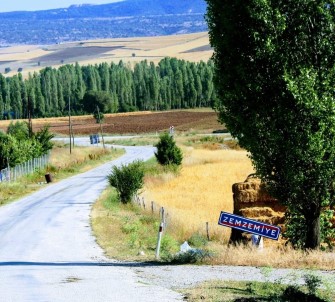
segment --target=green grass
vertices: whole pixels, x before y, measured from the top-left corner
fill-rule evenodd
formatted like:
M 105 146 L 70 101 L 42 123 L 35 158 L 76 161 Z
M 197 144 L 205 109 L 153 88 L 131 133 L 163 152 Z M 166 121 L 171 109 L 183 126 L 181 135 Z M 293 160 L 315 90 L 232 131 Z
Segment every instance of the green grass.
M 225 281 L 210 281 L 182 291 L 185 296 L 184 300 L 191 302 L 201 301 L 216 302 L 235 301 L 254 302 L 258 301 L 285 302 L 314 302 L 321 301 L 328 302 L 335 301 L 335 292 L 326 288 L 318 289 L 314 292 L 310 292 L 308 286 L 299 286 L 293 283 L 289 285 L 278 282 L 274 283 L 266 282 L 247 282 Z
M 158 232 L 160 221 L 158 215 L 147 213 L 143 213 L 139 207 L 132 203 L 128 204 L 124 204 L 119 201 L 116 192 L 113 188 L 109 187 L 102 195 L 100 199 L 93 205 L 91 224 L 98 243 L 104 250 L 109 257 L 122 260 L 143 261 L 151 261 L 155 260 L 155 255 Z M 161 257 L 165 258 L 172 254 L 177 252 L 179 248 L 179 243 L 175 240 L 165 231 L 161 245 Z

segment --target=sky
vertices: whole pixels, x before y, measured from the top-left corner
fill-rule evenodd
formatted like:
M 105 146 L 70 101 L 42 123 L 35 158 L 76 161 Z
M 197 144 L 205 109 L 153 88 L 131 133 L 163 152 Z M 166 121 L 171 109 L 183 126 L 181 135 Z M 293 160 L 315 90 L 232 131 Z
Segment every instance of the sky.
M 26 0 L 0 0 L 0 12 L 19 11 L 25 10 L 29 11 L 40 10 L 44 10 L 58 8 L 66 8 L 73 4 L 81 4 L 85 3 L 94 4 L 103 4 L 116 2 L 121 0 L 34 0 L 30 1 Z

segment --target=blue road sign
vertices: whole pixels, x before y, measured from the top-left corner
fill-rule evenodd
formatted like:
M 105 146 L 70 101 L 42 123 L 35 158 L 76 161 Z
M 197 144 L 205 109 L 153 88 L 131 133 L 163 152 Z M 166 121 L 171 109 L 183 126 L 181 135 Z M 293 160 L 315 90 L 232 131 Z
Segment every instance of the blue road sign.
M 92 134 L 94 135 L 90 135 L 90 143 L 92 144 L 96 144 L 100 143 L 99 135 L 97 134 Z
M 277 241 L 280 233 L 280 227 L 249 219 L 235 214 L 227 213 L 222 211 L 219 220 L 218 224 L 220 225 L 237 229 L 254 234 L 266 237 Z

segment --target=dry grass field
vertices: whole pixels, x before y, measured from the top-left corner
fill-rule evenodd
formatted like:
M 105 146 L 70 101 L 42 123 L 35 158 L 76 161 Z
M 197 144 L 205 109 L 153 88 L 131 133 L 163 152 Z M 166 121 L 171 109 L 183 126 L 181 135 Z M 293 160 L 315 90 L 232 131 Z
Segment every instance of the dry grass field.
M 139 228 L 135 220 L 149 221 L 153 218 L 158 218 L 158 212 L 159 206 L 164 206 L 167 217 L 167 228 L 163 236 L 169 243 L 171 236 L 181 244 L 185 239 L 192 243 L 192 238 L 201 238 L 207 242 L 202 248 L 211 251 L 213 257 L 205 260 L 207 264 L 234 265 L 246 265 L 266 267 L 299 268 L 316 268 L 328 270 L 335 270 L 335 254 L 331 252 L 295 250 L 289 246 L 277 244 L 271 240 L 265 241 L 263 250 L 258 250 L 250 245 L 227 245 L 231 229 L 217 225 L 220 211 L 232 212 L 233 206 L 233 201 L 231 188 L 233 183 L 243 181 L 248 174 L 252 173 L 253 169 L 245 151 L 227 150 L 206 150 L 197 148 L 189 147 L 183 147 L 184 159 L 182 168 L 179 174 L 165 173 L 155 176 L 146 176 L 145 187 L 142 193 L 146 204 L 146 209 L 128 205 L 119 208 L 119 204 L 108 203 L 110 190 L 94 206 L 92 212 L 92 226 L 98 242 L 104 249 L 107 255 L 113 258 L 144 261 L 153 259 L 153 247 L 156 241 L 156 228 L 149 224 L 145 224 Z M 210 242 L 206 240 L 206 222 L 209 222 L 209 228 Z M 154 201 L 154 215 L 151 214 L 151 201 Z M 144 256 L 138 254 L 139 249 L 146 251 Z M 138 231 L 129 234 L 129 229 Z
M 174 225 L 169 227 L 170 230 L 174 230 L 176 237 L 182 240 L 188 240 L 195 232 L 206 236 L 206 222 L 209 222 L 210 236 L 212 239 L 216 239 L 222 242 L 228 242 L 230 234 L 230 229 L 218 226 L 218 220 L 221 211 L 233 212 L 232 184 L 238 182 L 243 181 L 250 174 L 254 172 L 250 161 L 245 151 L 225 150 L 210 150 L 187 148 L 183 148 L 184 160 L 182 169 L 177 177 L 170 175 L 164 175 L 160 177 L 146 178 L 146 185 L 144 193 L 145 199 L 154 201 L 158 204 L 165 207 L 169 215 L 170 224 Z
M 201 60 L 206 61 L 210 58 L 213 52 L 209 45 L 208 33 L 207 32 L 179 35 L 155 37 L 127 38 L 86 41 L 43 46 L 33 45 L 16 46 L 0 49 L 0 72 L 4 73 L 5 68 L 10 67 L 12 71 L 6 75 L 12 76 L 17 73 L 18 68 L 23 68 L 22 74 L 25 77 L 31 72 L 37 71 L 48 66 L 58 67 L 64 64 L 73 64 L 77 62 L 82 65 L 95 64 L 103 62 L 113 62 L 117 63 L 121 60 L 131 64 L 144 60 L 152 61 L 156 63 L 166 56 L 197 62 Z

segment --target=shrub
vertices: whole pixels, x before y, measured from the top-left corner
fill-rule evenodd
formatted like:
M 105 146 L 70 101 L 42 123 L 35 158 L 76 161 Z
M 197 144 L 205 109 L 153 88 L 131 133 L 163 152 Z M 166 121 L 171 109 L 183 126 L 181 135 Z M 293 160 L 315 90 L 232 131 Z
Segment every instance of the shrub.
M 144 181 L 144 167 L 142 161 L 136 161 L 132 163 L 127 165 L 122 165 L 121 167 L 113 166 L 112 172 L 108 177 L 109 182 L 111 186 L 115 187 L 118 194 L 119 198 L 122 203 L 129 203 L 134 196 L 137 192 L 139 190 L 143 187 Z
M 203 262 L 212 257 L 212 255 L 210 252 L 203 250 L 195 250 L 193 249 L 183 253 L 178 253 L 173 256 L 170 259 L 166 259 L 169 261 L 174 264 L 180 264 L 199 263 Z
M 46 153 L 53 148 L 53 144 L 51 141 L 53 137 L 54 139 L 54 134 L 50 133 L 49 130 L 49 126 L 44 126 L 43 128 L 36 133 L 34 135 L 35 139 L 41 144 L 42 151 L 44 154 Z
M 100 111 L 98 115 L 98 112 L 95 112 L 93 115 L 93 116 L 96 120 L 96 123 L 104 122 L 105 118 L 104 114 L 101 112 Z
M 203 246 L 207 244 L 208 242 L 206 238 L 202 235 L 198 233 L 194 233 L 188 240 L 188 243 L 192 246 L 198 248 Z
M 11 122 L 7 129 L 7 134 L 11 135 L 20 141 L 29 139 L 29 130 L 28 123 L 26 122 L 22 122 L 18 121 L 14 123 L 12 122 Z
M 177 166 L 181 165 L 183 157 L 182 152 L 180 148 L 176 146 L 175 142 L 172 136 L 171 136 L 167 133 L 163 133 L 160 137 L 160 141 L 156 144 L 157 150 L 155 154 L 157 161 L 162 165 L 177 165 Z

